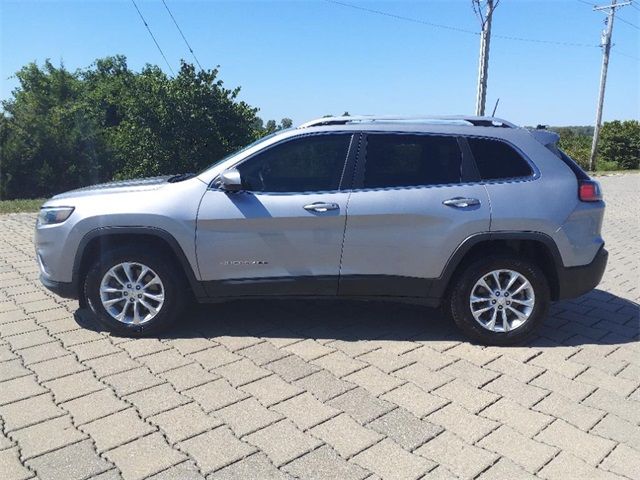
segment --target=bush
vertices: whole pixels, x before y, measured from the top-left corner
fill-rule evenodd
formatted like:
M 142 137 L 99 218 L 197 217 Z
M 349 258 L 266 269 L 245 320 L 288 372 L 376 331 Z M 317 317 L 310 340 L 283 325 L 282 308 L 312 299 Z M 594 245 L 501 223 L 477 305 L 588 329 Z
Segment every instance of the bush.
M 613 161 L 605 160 L 598 160 L 596 166 L 596 170 L 601 172 L 606 171 L 613 171 L 620 170 L 620 167 L 617 162 Z
M 640 122 L 633 120 L 619 121 L 606 122 L 602 126 L 595 168 L 599 170 L 640 169 Z M 593 128 L 589 127 L 557 127 L 552 129 L 560 135 L 559 146 L 583 168 L 588 170 L 592 142 Z
M 628 120 L 626 121 L 618 121 L 606 122 L 602 127 L 600 140 L 598 160 L 598 169 L 603 170 L 602 162 L 614 162 L 622 169 L 636 169 L 640 168 L 640 122 L 636 120 Z
M 217 69 L 196 71 L 193 65 L 183 62 L 177 75 L 171 79 L 157 67 L 148 65 L 138 73 L 129 69 L 124 55 L 97 60 L 90 68 L 70 73 L 63 65 L 56 67 L 47 60 L 41 68 L 33 62 L 15 74 L 20 82 L 11 99 L 3 102 L 0 114 L 0 146 L 1 152 L 0 199 L 47 197 L 73 188 L 118 178 L 126 178 L 198 171 L 218 159 L 268 133 L 257 113 L 258 109 L 238 100 L 239 88 L 227 89 L 219 79 Z M 268 129 L 275 130 L 291 124 L 290 120 L 284 118 L 281 126 L 270 120 Z
M 581 131 L 573 127 L 560 127 L 554 129 L 560 136 L 559 147 L 568 155 L 573 159 L 584 169 L 588 169 L 592 137 L 592 134 Z

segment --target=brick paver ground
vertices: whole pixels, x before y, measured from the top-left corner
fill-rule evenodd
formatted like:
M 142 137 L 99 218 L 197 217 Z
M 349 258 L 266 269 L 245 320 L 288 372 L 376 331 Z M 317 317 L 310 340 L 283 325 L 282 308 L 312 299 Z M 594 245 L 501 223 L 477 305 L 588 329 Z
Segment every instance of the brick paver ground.
M 206 478 L 210 479 L 331 478 L 469 478 L 494 479 L 640 478 L 640 388 L 639 229 L 638 174 L 601 178 L 608 205 L 604 229 L 611 260 L 600 288 L 580 298 L 555 304 L 539 335 L 525 346 L 489 349 L 466 342 L 437 311 L 397 304 L 318 301 L 233 302 L 196 308 L 167 337 L 135 340 L 110 336 L 77 311 L 77 302 L 59 299 L 40 287 L 32 243 L 34 214 L 0 216 L 0 477 L 6 480 L 33 478 L 76 479 Z

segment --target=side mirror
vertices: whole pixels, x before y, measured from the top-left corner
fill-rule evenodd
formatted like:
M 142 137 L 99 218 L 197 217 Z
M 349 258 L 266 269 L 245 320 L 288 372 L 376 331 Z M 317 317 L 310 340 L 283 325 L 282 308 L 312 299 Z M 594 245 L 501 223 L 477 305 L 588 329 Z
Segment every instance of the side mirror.
M 220 188 L 226 191 L 238 191 L 242 190 L 242 183 L 240 173 L 236 168 L 231 168 L 221 173 L 219 177 L 219 184 Z

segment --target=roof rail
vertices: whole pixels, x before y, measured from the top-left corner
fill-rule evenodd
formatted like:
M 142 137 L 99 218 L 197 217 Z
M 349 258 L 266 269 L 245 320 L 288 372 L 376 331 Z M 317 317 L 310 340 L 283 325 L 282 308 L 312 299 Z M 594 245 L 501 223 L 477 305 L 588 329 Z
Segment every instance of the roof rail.
M 394 115 L 380 116 L 370 116 L 334 116 L 319 118 L 302 124 L 297 128 L 307 128 L 317 126 L 340 125 L 355 123 L 384 123 L 407 122 L 423 123 L 442 124 L 461 124 L 475 126 L 517 128 L 515 124 L 499 118 L 482 116 L 467 116 L 463 115 L 455 116 L 398 116 Z

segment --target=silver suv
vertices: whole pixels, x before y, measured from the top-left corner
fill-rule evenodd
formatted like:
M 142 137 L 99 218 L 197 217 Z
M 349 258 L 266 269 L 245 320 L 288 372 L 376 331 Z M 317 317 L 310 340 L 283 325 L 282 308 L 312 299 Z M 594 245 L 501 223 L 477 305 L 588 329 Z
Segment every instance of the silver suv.
M 401 300 L 443 307 L 466 335 L 486 344 L 510 344 L 525 339 L 545 318 L 550 301 L 579 296 L 598 285 L 608 260 L 601 233 L 604 208 L 599 186 L 557 147 L 558 136 L 543 129 L 529 130 L 492 117 L 328 117 L 271 135 L 216 163 L 199 174 L 116 182 L 79 189 L 56 196 L 43 205 L 36 227 L 36 247 L 43 285 L 62 296 L 80 299 L 112 331 L 135 336 L 154 334 L 178 320 L 188 298 L 208 302 L 231 298 L 282 297 L 339 297 Z

